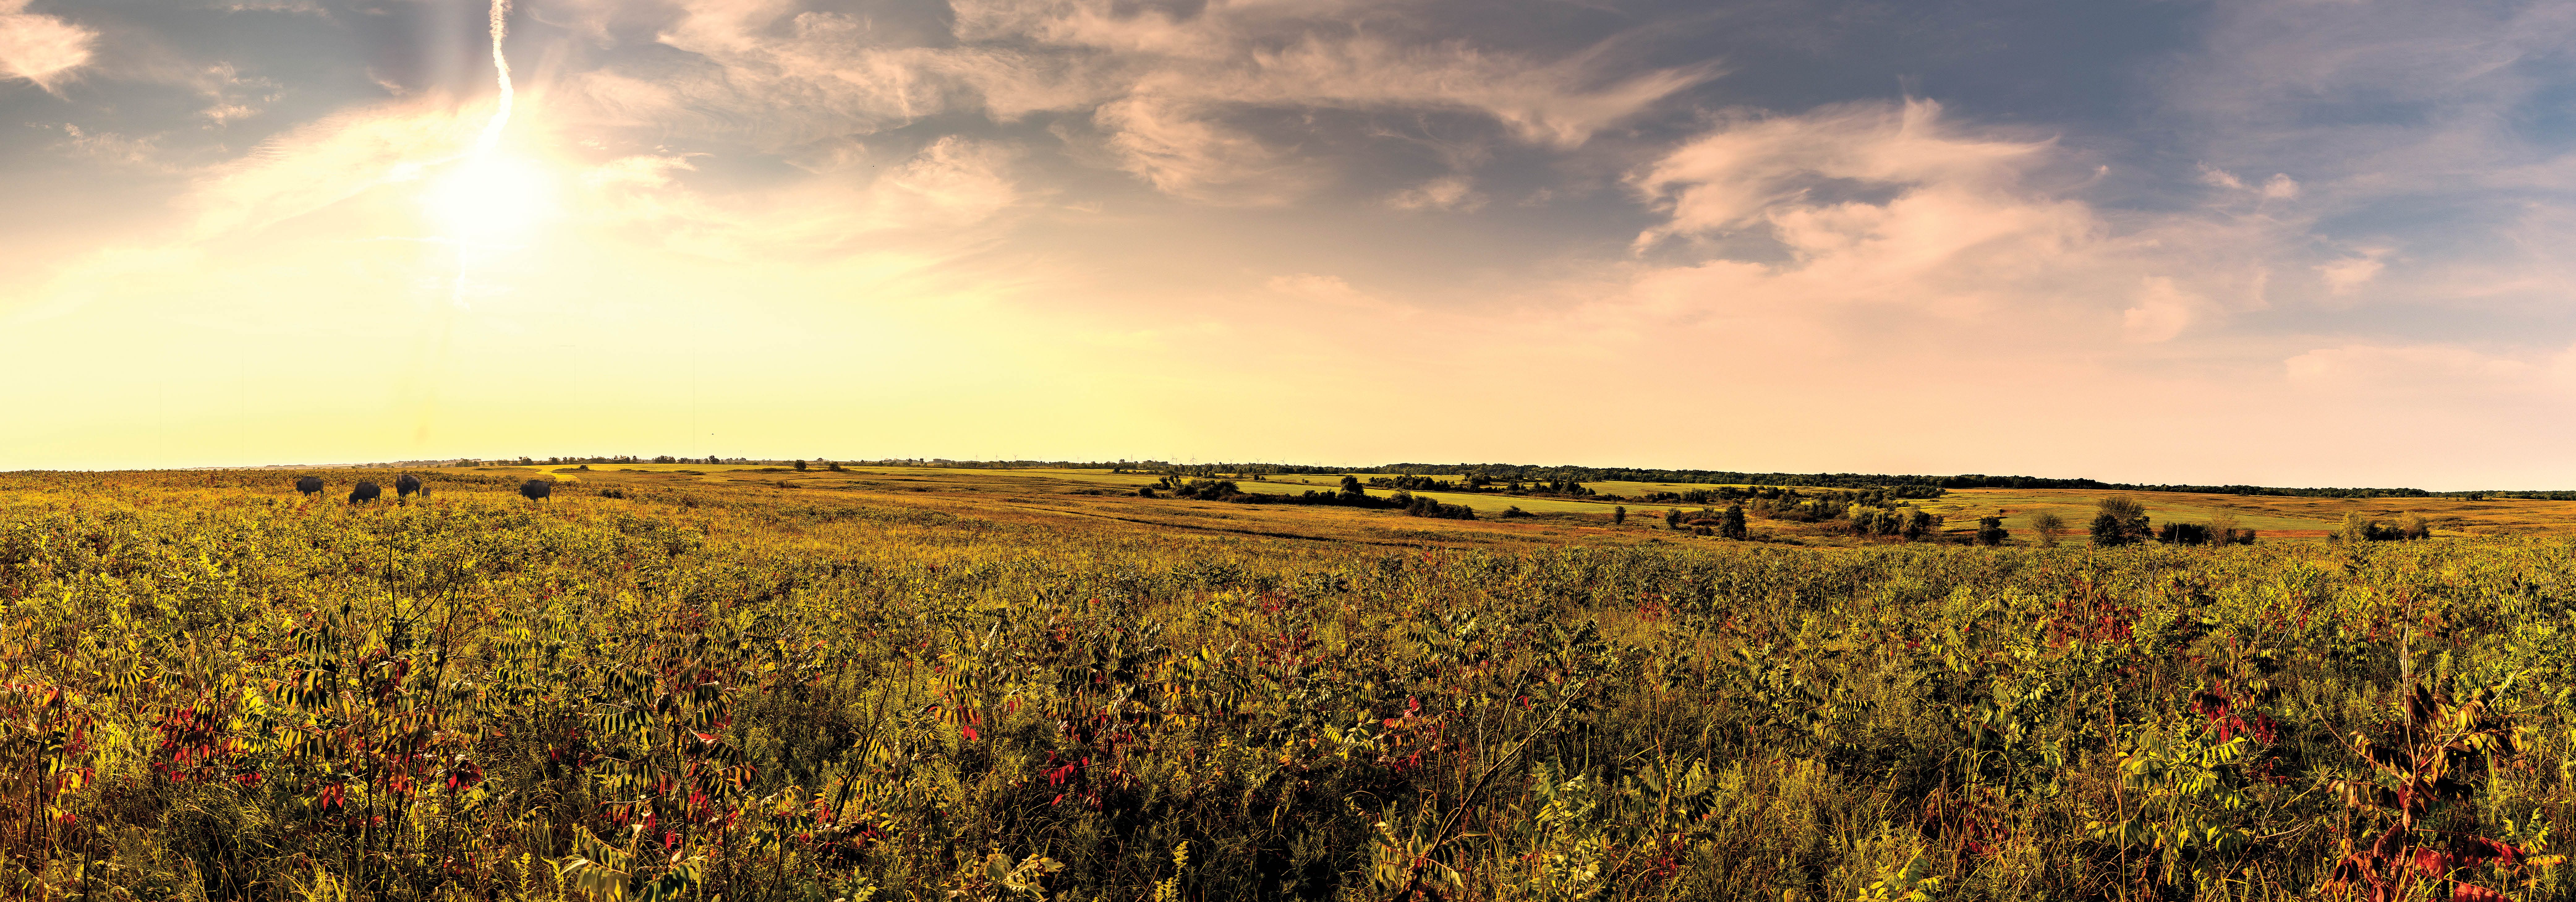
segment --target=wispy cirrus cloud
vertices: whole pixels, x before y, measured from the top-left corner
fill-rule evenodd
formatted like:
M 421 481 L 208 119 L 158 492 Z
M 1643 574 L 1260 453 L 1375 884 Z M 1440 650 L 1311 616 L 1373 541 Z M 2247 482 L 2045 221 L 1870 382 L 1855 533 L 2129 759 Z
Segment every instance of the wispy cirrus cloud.
M 25 79 L 49 91 L 58 91 L 60 85 L 92 60 L 97 32 L 57 16 L 27 12 L 30 0 L 0 0 L 0 80 Z

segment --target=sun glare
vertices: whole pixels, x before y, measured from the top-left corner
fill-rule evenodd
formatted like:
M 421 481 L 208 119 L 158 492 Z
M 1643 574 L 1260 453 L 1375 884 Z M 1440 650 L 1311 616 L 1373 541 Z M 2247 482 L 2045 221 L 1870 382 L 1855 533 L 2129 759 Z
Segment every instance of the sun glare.
M 428 212 L 444 236 L 468 243 L 515 242 L 527 239 L 555 211 L 555 180 L 537 162 L 501 153 L 482 153 L 462 161 L 432 181 L 424 199 Z

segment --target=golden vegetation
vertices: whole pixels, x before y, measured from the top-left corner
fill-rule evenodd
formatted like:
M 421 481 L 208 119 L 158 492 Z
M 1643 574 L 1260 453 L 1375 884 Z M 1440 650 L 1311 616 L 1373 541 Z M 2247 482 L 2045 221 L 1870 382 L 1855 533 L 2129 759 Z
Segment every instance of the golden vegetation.
M 678 466 L 659 474 L 598 467 L 541 504 L 511 494 L 528 469 L 433 473 L 427 500 L 357 506 L 299 498 L 276 473 L 0 474 L 0 896 L 72 899 L 1762 899 L 2568 898 L 2571 886 L 2549 851 L 2576 797 L 2567 695 L 2576 689 L 2576 542 L 2548 539 L 2053 550 L 1912 545 L 1792 548 L 1546 521 L 1444 521 L 1373 511 L 1133 499 L 1115 483 L 1006 472 L 773 472 Z

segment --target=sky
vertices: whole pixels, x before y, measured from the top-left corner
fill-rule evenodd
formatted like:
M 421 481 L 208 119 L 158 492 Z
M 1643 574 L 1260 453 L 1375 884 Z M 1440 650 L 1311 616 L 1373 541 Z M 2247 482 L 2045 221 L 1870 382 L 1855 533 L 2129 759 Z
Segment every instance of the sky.
M 1732 2 L 1636 0 L 523 0 L 498 11 L 504 94 L 489 0 L 0 0 L 0 471 L 603 454 L 1367 463 L 1469 461 L 1803 472 L 1992 473 L 2131 481 L 2430 488 L 2576 488 L 2576 3 L 2407 0 Z

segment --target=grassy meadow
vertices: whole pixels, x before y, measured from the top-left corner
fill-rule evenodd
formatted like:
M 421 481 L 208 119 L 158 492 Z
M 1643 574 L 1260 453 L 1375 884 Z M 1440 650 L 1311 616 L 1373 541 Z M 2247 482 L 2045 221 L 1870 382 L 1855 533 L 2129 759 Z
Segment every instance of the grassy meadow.
M 0 475 L 0 899 L 90 900 L 1738 900 L 2571 899 L 2576 881 L 2556 857 L 2576 819 L 2576 520 L 2561 503 L 2152 497 L 2158 521 L 2235 504 L 2244 524 L 2290 533 L 2377 506 L 2450 519 L 2434 541 L 2345 544 L 2298 538 L 2234 547 L 1975 547 L 1796 534 L 1805 547 L 1665 532 L 1657 507 L 1614 529 L 1602 503 L 1525 520 L 1437 520 L 1383 510 L 1138 498 L 1148 475 L 861 467 L 847 471 L 686 465 L 593 465 L 537 504 L 512 489 L 550 467 L 426 470 L 427 497 L 347 505 L 349 482 L 392 472 L 331 470 L 321 499 L 297 496 L 290 471 Z M 1970 491 L 1919 504 L 1960 520 L 2090 508 L 2081 493 Z

